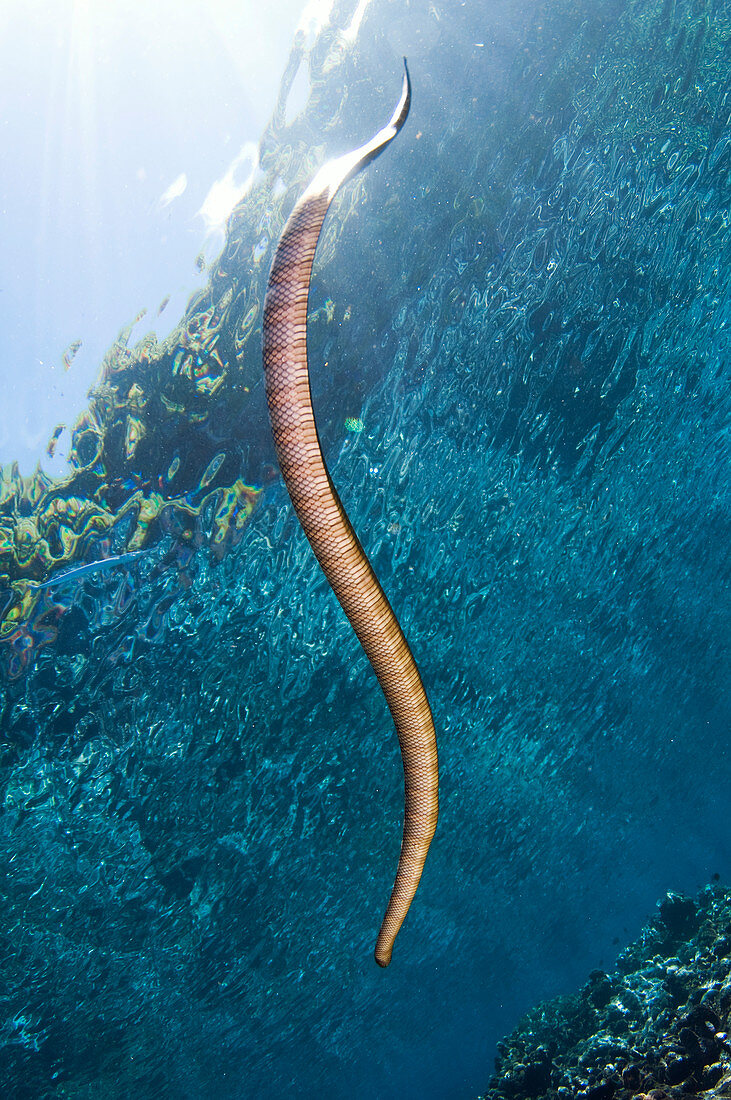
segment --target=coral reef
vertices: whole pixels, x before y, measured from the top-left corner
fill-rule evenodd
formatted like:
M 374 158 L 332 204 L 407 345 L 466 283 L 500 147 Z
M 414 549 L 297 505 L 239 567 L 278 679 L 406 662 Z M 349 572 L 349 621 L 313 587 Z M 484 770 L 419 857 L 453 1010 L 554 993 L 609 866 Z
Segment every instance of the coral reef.
M 595 970 L 580 993 L 558 997 L 531 1010 L 506 1041 L 499 1044 L 496 1071 L 483 1100 L 526 1100 L 539 1097 L 551 1100 L 609 1100 L 731 1097 L 731 891 L 715 883 L 703 890 L 696 900 L 671 892 L 659 903 L 657 916 L 619 957 L 613 973 Z

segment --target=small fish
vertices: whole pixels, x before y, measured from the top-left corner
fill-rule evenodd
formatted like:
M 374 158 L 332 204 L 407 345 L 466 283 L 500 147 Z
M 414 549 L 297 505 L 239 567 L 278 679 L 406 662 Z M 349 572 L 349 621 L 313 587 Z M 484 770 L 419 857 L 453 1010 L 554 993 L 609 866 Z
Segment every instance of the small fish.
M 55 428 L 46 448 L 46 452 L 49 458 L 54 458 L 56 447 L 59 439 L 65 427 L 65 424 L 58 424 Z
M 84 575 L 104 569 L 126 564 L 149 552 L 149 551 L 140 550 L 125 553 L 85 564 L 71 569 L 57 575 L 44 582 L 27 581 L 28 586 L 36 590 L 46 589 L 78 578 Z
M 181 173 L 169 186 L 160 197 L 159 202 L 160 208 L 164 208 L 184 193 L 187 187 L 187 174 Z
M 62 356 L 62 360 L 65 372 L 69 370 L 74 357 L 82 345 L 81 338 L 73 341 L 64 352 Z
M 262 257 L 266 254 L 269 244 L 269 238 L 265 235 L 263 235 L 254 247 L 253 254 L 254 262 L 258 263 Z
M 165 476 L 166 480 L 168 483 L 172 481 L 177 473 L 181 463 L 180 456 L 176 453 Z
M 200 488 L 206 488 L 214 478 L 221 466 L 226 456 L 221 452 L 214 457 L 204 472 L 200 480 Z

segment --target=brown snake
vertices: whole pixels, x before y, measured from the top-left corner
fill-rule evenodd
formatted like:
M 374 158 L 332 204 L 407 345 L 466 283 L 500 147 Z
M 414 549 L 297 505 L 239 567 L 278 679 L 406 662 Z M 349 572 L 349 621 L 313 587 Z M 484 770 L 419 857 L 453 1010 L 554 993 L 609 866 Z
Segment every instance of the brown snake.
M 416 891 L 436 825 L 438 813 L 438 759 L 432 715 L 416 664 L 397 620 L 347 516 L 328 473 L 319 442 L 310 393 L 307 353 L 307 316 L 310 279 L 316 247 L 326 213 L 338 188 L 378 155 L 391 142 L 406 121 L 412 96 L 406 62 L 402 94 L 391 121 L 364 146 L 324 165 L 294 207 L 277 246 L 266 294 L 263 327 L 263 354 L 269 415 L 280 469 L 299 520 L 326 577 L 351 624 L 379 680 L 396 727 L 404 766 L 405 804 L 402 845 L 394 885 L 376 942 L 375 957 L 380 967 L 388 966 L 396 937 Z

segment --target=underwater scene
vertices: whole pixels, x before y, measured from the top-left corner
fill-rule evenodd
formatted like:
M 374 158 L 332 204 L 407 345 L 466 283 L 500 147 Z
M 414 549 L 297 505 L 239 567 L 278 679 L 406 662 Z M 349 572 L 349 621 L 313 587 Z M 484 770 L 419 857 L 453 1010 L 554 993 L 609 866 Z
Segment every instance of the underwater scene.
M 11 461 L 0 467 L 0 1092 L 7 1098 L 302 1098 L 386 1100 L 731 1096 L 731 774 L 729 685 L 731 252 L 731 1 L 720 0 L 333 0 L 314 31 L 296 33 L 249 188 L 228 219 L 224 243 L 177 323 L 163 338 L 124 315 L 70 438 L 67 473 L 43 472 L 63 425 L 30 475 Z M 322 166 L 370 141 L 395 113 L 408 60 L 412 105 L 390 144 L 332 197 L 315 255 L 305 322 L 318 439 L 339 497 L 404 632 L 430 703 L 439 755 L 439 823 L 387 969 L 374 962 L 374 947 L 394 883 L 404 823 L 404 769 L 393 719 L 376 676 L 304 535 L 283 480 L 267 409 L 262 349 L 275 297 L 264 298 L 277 244 L 295 204 Z M 307 77 L 304 109 L 291 111 L 292 88 Z

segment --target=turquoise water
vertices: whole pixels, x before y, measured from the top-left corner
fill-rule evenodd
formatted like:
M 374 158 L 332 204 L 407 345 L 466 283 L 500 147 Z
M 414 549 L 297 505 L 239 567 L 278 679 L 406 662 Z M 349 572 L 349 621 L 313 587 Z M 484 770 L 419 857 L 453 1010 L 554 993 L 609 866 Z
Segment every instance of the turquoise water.
M 79 577 L 50 638 L 20 675 L 6 676 L 0 699 L 3 748 L 2 1076 L 11 1096 L 368 1097 L 473 1097 L 488 1084 L 496 1042 L 539 997 L 573 987 L 635 934 L 665 889 L 689 890 L 731 869 L 728 827 L 728 404 L 731 154 L 730 5 L 714 0 L 475 5 L 372 2 L 351 46 L 324 33 L 311 51 L 315 91 L 307 112 L 287 129 L 277 117 L 262 143 L 263 188 L 302 183 L 306 165 L 360 143 L 387 120 L 400 90 L 401 55 L 408 55 L 414 90 L 412 113 L 398 141 L 332 206 L 311 296 L 310 356 L 319 424 L 336 485 L 410 640 L 433 706 L 442 766 L 442 815 L 421 885 L 386 972 L 371 957 L 398 856 L 403 801 L 397 739 L 378 686 L 309 550 L 278 479 L 263 476 L 273 457 L 263 400 L 256 328 L 239 364 L 253 391 L 241 421 L 203 424 L 244 480 L 268 485 L 239 542 L 224 555 L 184 550 L 162 529 L 157 554 Z M 265 280 L 281 212 L 274 206 L 246 249 L 224 254 L 221 267 Z M 356 5 L 339 4 L 333 18 L 347 28 Z

